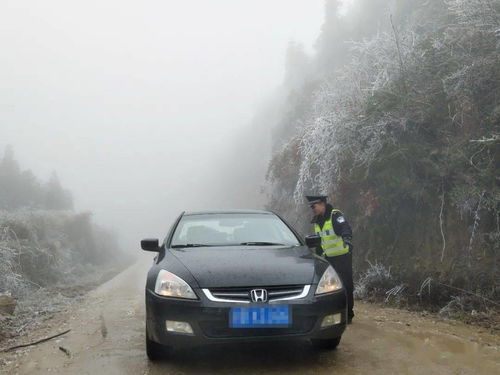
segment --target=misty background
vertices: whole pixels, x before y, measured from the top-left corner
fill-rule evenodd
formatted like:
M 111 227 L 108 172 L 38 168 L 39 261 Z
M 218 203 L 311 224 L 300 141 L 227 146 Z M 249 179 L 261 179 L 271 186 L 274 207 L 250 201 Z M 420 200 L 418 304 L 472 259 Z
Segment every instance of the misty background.
M 0 44 L 3 48 L 0 63 L 0 151 L 10 144 L 22 169 L 31 169 L 37 177 L 47 181 L 55 170 L 62 185 L 73 193 L 75 211 L 92 211 L 97 222 L 118 234 L 122 247 L 135 251 L 141 237 L 165 235 L 169 225 L 181 211 L 214 208 L 263 207 L 265 197 L 260 193 L 270 156 L 271 141 L 269 124 L 273 122 L 276 108 L 264 108 L 267 98 L 274 95 L 285 77 L 285 52 L 291 41 L 300 43 L 311 53 L 323 20 L 324 1 L 285 0 L 238 2 L 228 0 L 202 1 L 46 1 L 15 1 L 2 1 L 0 8 Z
M 329 195 L 331 204 L 345 212 L 354 232 L 353 260 L 357 298 L 428 309 L 447 315 L 479 321 L 494 317 L 498 308 L 498 263 L 500 259 L 500 103 L 500 0 L 379 0 L 130 2 L 109 1 L 89 2 L 3 2 L 0 6 L 0 151 L 6 150 L 0 162 L 0 275 L 0 294 L 12 295 L 25 305 L 16 311 L 27 318 L 50 307 L 32 307 L 45 298 L 31 298 L 33 290 L 54 292 L 54 286 L 68 283 L 68 275 L 87 287 L 111 277 L 109 268 L 125 257 L 118 245 L 130 254 L 139 254 L 139 239 L 146 237 L 163 237 L 180 211 L 216 208 L 267 208 L 279 213 L 303 234 L 311 233 L 310 211 L 303 198 L 309 192 Z

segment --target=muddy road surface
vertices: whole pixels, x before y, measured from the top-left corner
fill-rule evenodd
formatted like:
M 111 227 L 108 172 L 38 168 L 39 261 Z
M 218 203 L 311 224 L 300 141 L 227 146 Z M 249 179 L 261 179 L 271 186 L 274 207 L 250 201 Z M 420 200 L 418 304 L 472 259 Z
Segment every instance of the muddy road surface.
M 145 275 L 152 257 L 146 256 L 133 266 L 87 295 L 85 299 L 49 320 L 46 327 L 22 338 L 21 342 L 30 342 L 70 328 L 69 334 L 34 346 L 0 354 L 0 372 L 11 374 L 205 374 L 381 374 L 500 374 L 500 336 L 491 334 L 480 328 L 468 326 L 458 322 L 443 321 L 413 313 L 357 302 L 355 323 L 348 328 L 337 351 L 317 352 L 306 341 L 202 347 L 177 351 L 174 358 L 156 363 L 149 362 L 146 356 L 144 344 L 144 292 Z

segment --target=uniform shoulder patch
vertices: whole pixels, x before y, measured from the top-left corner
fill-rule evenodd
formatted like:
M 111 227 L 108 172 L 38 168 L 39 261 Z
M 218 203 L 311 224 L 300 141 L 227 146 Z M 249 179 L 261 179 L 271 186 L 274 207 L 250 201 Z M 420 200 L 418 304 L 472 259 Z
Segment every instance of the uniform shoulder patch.
M 343 223 L 345 222 L 345 218 L 343 216 L 340 216 L 335 220 L 339 223 Z

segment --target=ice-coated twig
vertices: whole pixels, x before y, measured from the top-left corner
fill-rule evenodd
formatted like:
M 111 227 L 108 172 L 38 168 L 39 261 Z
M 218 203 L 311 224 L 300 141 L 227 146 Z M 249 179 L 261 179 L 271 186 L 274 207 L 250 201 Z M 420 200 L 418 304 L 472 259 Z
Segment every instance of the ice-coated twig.
M 422 296 L 423 289 L 424 290 L 427 286 L 428 290 L 428 294 L 430 295 L 431 288 L 431 284 L 433 280 L 431 277 L 427 277 L 422 283 L 419 290 L 418 295 L 418 296 Z
M 440 223 L 440 229 L 443 243 L 441 257 L 441 263 L 443 262 L 445 253 L 446 244 L 446 240 L 443 228 L 443 214 L 445 202 L 445 194 L 444 183 L 443 181 L 442 186 L 441 205 L 439 217 Z
M 471 140 L 468 142 L 475 143 L 488 143 L 493 142 L 500 141 L 500 135 L 496 134 L 495 134 L 490 137 L 491 138 L 486 138 L 484 137 L 480 139 L 475 140 Z
M 476 231 L 479 224 L 480 218 L 479 212 L 481 208 L 482 201 L 485 193 L 485 191 L 483 191 L 480 196 L 479 199 L 474 215 L 474 221 L 470 239 L 469 244 L 467 251 L 468 262 L 468 266 L 471 267 L 472 249 L 473 243 L 475 236 Z

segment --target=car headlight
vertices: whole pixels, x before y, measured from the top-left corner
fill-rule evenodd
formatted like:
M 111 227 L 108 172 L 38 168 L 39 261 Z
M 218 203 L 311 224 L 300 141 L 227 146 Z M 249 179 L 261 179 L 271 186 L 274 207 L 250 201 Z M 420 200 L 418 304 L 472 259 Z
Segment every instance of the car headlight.
M 342 283 L 338 275 L 330 264 L 326 270 L 320 280 L 317 287 L 315 294 L 317 295 L 321 294 L 330 293 L 342 289 Z
M 196 295 L 192 289 L 184 280 L 172 273 L 165 270 L 160 270 L 157 277 L 155 287 L 155 293 L 162 296 L 181 298 L 192 299 L 197 299 Z

